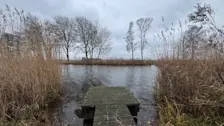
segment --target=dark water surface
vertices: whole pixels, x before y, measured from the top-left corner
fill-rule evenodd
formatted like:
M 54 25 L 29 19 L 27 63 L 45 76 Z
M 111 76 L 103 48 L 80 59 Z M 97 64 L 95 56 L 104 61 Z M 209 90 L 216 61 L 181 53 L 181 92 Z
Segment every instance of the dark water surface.
M 120 67 L 108 66 L 98 66 L 66 65 L 62 65 L 62 71 L 63 79 L 62 77 L 63 91 L 63 96 L 64 94 L 63 103 L 59 105 L 55 111 L 54 115 L 60 123 L 69 124 L 74 124 L 78 126 L 82 126 L 82 119 L 80 119 L 75 115 L 74 110 L 80 107 L 80 104 L 83 98 L 89 87 L 96 86 L 104 85 L 109 86 L 126 86 L 134 93 L 136 98 L 140 101 L 140 110 L 138 114 L 138 125 L 142 126 L 146 126 L 155 121 L 156 117 L 156 111 L 154 105 L 155 105 L 153 93 L 156 77 L 158 73 L 158 70 L 156 66 L 131 66 L 123 67 L 125 66 Z

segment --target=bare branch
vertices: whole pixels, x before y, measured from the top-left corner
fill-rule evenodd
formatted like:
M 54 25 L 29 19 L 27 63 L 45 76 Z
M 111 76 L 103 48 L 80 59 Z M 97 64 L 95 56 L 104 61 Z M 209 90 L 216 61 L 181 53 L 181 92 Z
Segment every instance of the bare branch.
M 74 19 L 66 17 L 59 16 L 55 16 L 57 17 L 54 17 L 54 22 L 55 20 L 54 27 L 54 31 L 56 35 L 57 35 L 59 40 L 61 41 L 61 45 L 65 51 L 67 59 L 68 61 L 69 59 L 69 52 L 71 47 L 75 44 L 76 36 L 76 32 L 75 27 L 76 29 L 75 23 L 76 23 Z

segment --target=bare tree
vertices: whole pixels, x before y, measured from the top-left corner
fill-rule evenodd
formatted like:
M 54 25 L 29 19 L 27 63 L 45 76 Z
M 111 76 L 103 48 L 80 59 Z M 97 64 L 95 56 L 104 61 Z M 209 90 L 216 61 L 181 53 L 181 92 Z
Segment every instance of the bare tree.
M 98 24 L 93 24 L 92 21 L 89 25 L 89 27 L 88 31 L 89 29 L 88 33 L 90 37 L 90 39 L 89 43 L 88 48 L 90 59 L 93 59 L 94 53 L 97 47 L 99 46 L 100 42 L 98 38 L 99 38 L 98 33 L 99 35 L 99 28 Z
M 110 34 L 109 30 L 105 28 L 101 28 L 98 35 L 98 41 L 97 39 L 98 46 L 96 50 L 97 52 L 97 58 L 101 57 L 100 56 L 100 55 L 109 53 L 111 50 L 111 43 Z
M 154 20 L 151 18 L 141 18 L 137 20 L 136 23 L 140 32 L 140 45 L 141 57 L 142 61 L 144 57 L 143 55 L 144 55 L 143 53 L 145 48 L 147 44 L 146 35 L 151 26 L 151 22 Z
M 57 16 L 55 17 L 54 18 L 55 23 L 54 25 L 54 29 L 55 33 L 58 37 L 61 42 L 62 48 L 64 49 L 68 62 L 69 60 L 69 53 L 72 46 L 73 46 L 76 39 L 76 35 L 75 30 L 76 26 L 75 25 L 75 19 L 70 18 L 61 16 Z
M 133 32 L 134 23 L 132 22 L 129 23 L 129 28 L 126 34 L 125 40 L 127 44 L 126 47 L 127 52 L 131 52 L 132 56 L 132 61 L 134 58 L 134 53 L 137 47 L 137 43 L 134 42 L 134 30 Z
M 189 21 L 195 23 L 199 23 L 205 26 L 206 24 L 210 29 L 215 30 L 216 30 L 221 33 L 224 34 L 224 33 L 223 29 L 218 27 L 215 21 L 214 17 L 215 13 L 211 6 L 211 5 L 205 3 L 203 4 L 197 3 L 197 5 L 193 7 L 195 7 L 196 11 L 193 12 L 188 15 Z
M 189 26 L 189 30 L 188 30 L 185 32 L 186 42 L 184 43 L 189 54 L 190 54 L 190 58 L 193 59 L 197 58 L 196 57 L 196 51 L 200 52 L 198 51 L 200 51 L 200 46 L 202 46 L 204 41 L 203 37 L 205 32 L 204 31 L 202 28 L 202 26 L 198 27 L 200 26 L 192 25 L 194 26 Z
M 76 19 L 77 27 L 76 31 L 79 43 L 80 42 L 81 42 L 81 46 L 80 47 L 81 51 L 85 53 L 85 56 L 88 60 L 89 50 L 89 46 L 90 42 L 93 37 L 93 33 L 91 33 L 93 28 L 93 24 L 86 18 L 81 16 L 82 17 L 77 17 Z
M 49 21 L 50 20 L 45 20 L 43 23 L 43 50 L 46 56 L 46 58 L 52 59 L 55 53 L 56 53 L 55 50 L 57 49 L 60 42 L 60 40 L 59 40 L 57 35 L 56 35 L 54 30 L 54 26 L 53 22 Z
M 97 53 L 97 57 L 98 57 L 103 53 L 107 53 L 107 51 L 111 50 L 109 49 L 110 45 L 109 40 L 110 35 L 108 30 L 104 28 L 102 28 L 97 24 L 99 23 L 94 23 L 86 18 L 84 17 L 77 17 L 76 19 L 77 27 L 76 34 L 77 32 L 78 39 L 81 43 L 80 50 L 85 53 L 85 55 L 86 59 L 90 58 L 91 60 L 94 56 L 94 53 Z
M 196 10 L 188 15 L 189 19 L 190 22 L 202 25 L 204 29 L 205 29 L 211 33 L 211 34 L 208 35 L 210 36 L 209 38 L 207 47 L 209 47 L 218 51 L 220 51 L 216 53 L 224 53 L 224 46 L 223 48 L 224 42 L 223 38 L 224 36 L 224 30 L 223 28 L 218 26 L 216 22 L 214 17 L 215 13 L 211 6 L 211 5 L 205 3 L 203 4 L 197 3 L 197 5 L 195 7 Z

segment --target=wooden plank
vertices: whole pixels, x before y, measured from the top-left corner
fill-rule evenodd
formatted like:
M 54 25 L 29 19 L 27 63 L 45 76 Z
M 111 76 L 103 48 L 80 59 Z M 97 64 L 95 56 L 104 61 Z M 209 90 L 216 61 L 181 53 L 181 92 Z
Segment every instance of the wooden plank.
M 133 93 L 131 93 L 127 87 L 94 87 L 89 89 L 84 98 L 82 105 L 81 104 L 82 107 L 84 122 L 90 122 L 95 126 L 135 126 L 136 124 L 134 120 L 134 116 L 137 116 L 137 112 L 139 111 L 139 104 L 138 100 L 134 97 Z
M 94 106 L 104 104 L 123 104 L 128 105 L 139 104 L 139 103 L 132 93 L 127 89 L 129 88 L 123 87 L 93 87 L 95 88 L 90 88 L 87 93 L 84 99 L 82 106 Z
M 94 122 L 93 126 L 135 126 L 136 124 L 127 107 L 128 106 L 122 105 L 97 105 L 95 109 L 94 119 L 93 124 Z

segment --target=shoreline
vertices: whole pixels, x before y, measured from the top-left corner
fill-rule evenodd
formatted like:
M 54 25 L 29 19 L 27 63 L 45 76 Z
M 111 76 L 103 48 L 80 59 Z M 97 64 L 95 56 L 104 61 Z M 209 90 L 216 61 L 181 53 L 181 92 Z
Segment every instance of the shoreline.
M 107 59 L 105 60 L 72 60 L 68 61 L 64 60 L 58 60 L 59 64 L 68 65 L 97 65 L 114 66 L 149 66 L 155 64 L 155 61 L 151 60 L 131 60 L 115 59 Z

